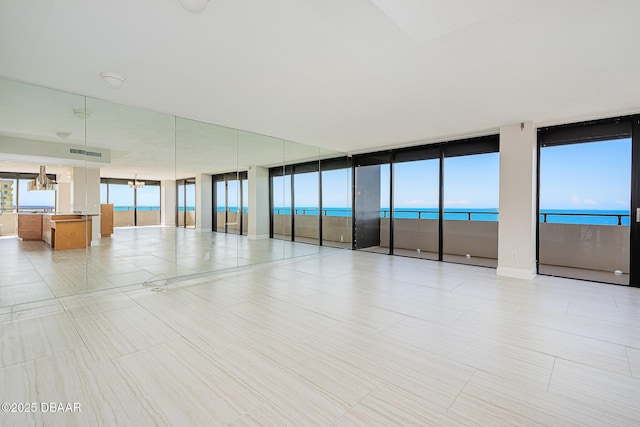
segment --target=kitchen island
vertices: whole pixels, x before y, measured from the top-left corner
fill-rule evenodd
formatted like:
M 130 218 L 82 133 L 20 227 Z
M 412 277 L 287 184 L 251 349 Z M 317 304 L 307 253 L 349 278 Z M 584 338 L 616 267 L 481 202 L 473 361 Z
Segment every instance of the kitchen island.
M 19 216 L 19 230 L 18 235 L 25 240 L 42 240 L 54 250 L 79 249 L 90 245 L 92 238 L 92 217 L 98 214 L 56 214 L 52 213 L 38 214 L 21 213 Z M 20 224 L 29 225 L 21 233 Z

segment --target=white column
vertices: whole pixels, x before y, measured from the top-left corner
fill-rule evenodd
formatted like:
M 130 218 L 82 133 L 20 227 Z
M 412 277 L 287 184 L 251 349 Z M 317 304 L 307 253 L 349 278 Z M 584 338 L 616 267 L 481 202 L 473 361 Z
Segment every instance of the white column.
M 498 264 L 497 275 L 525 279 L 534 279 L 536 272 L 536 204 L 537 144 L 536 131 L 533 122 L 523 122 L 500 128 L 500 178 Z
M 65 213 L 72 212 L 71 203 L 72 198 L 71 191 L 71 183 L 67 182 L 58 183 L 57 200 L 56 207 L 57 205 L 57 212 L 61 213 Z
M 269 207 L 269 173 L 267 168 L 258 166 L 250 166 L 248 173 L 248 239 L 256 240 L 259 239 L 265 239 L 269 237 L 269 220 L 270 216 Z
M 196 230 L 202 232 L 212 232 L 212 176 L 208 174 L 198 174 L 196 177 L 196 226 Z
M 96 168 L 73 167 L 73 185 L 71 205 L 71 209 L 73 213 L 99 214 L 92 218 L 92 245 L 97 245 L 101 237 L 100 228 L 100 170 Z
M 176 182 L 175 180 L 161 180 L 161 224 L 165 226 L 176 226 L 177 193 Z

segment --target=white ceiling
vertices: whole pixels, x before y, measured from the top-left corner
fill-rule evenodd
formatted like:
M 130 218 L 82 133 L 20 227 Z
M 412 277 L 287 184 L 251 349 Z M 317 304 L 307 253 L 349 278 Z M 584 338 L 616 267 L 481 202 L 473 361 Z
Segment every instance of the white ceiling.
M 495 131 L 502 125 L 528 120 L 548 124 L 640 111 L 640 56 L 638 52 L 640 0 L 211 0 L 204 12 L 198 15 L 184 11 L 175 0 L 92 0 L 20 1 L 0 0 L 0 76 L 63 90 L 332 149 L 352 152 Z M 98 78 L 101 71 L 115 71 L 127 76 L 124 87 L 116 90 L 106 88 Z

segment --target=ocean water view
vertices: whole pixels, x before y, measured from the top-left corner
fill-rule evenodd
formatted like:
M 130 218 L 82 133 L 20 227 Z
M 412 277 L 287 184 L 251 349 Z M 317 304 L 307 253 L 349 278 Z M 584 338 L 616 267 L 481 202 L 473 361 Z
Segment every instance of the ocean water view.
M 539 221 L 549 223 L 560 223 L 571 224 L 625 226 L 630 226 L 630 210 L 578 210 L 556 209 L 541 209 Z M 444 220 L 499 221 L 498 208 L 472 209 L 446 208 L 444 212 Z M 421 219 L 438 220 L 438 210 L 434 208 L 395 208 L 394 213 L 394 218 L 413 219 Z M 322 208 L 322 216 L 350 217 L 352 213 L 351 208 L 337 207 Z M 20 212 L 53 212 L 54 206 L 34 205 L 32 206 L 21 206 Z M 300 207 L 295 209 L 297 215 L 320 215 L 318 207 Z M 291 215 L 291 208 L 283 207 L 273 207 L 273 213 L 277 215 Z M 138 206 L 138 211 L 160 211 L 160 206 Z M 380 211 L 380 218 L 390 218 L 390 209 L 383 207 Z M 133 211 L 133 206 L 114 206 L 114 211 Z M 238 212 L 238 207 L 229 207 L 229 212 Z M 195 211 L 195 206 L 187 206 L 186 211 Z M 224 208 L 218 207 L 216 212 L 224 212 Z M 178 211 L 183 212 L 186 207 L 178 207 Z M 242 212 L 248 213 L 246 206 Z
M 539 221 L 550 223 L 582 224 L 589 225 L 618 225 L 629 226 L 631 213 L 627 210 L 585 210 L 541 209 Z M 444 208 L 444 220 L 499 221 L 498 208 L 471 209 L 455 208 Z M 394 218 L 415 219 L 425 219 L 438 220 L 438 208 L 394 208 Z M 330 207 L 322 209 L 322 216 L 352 216 L 351 208 L 339 208 Z M 319 215 L 319 207 L 300 207 L 295 209 L 297 215 Z M 274 214 L 291 215 L 291 208 L 283 207 L 274 207 Z M 380 213 L 381 218 L 390 218 L 390 208 L 381 208 Z

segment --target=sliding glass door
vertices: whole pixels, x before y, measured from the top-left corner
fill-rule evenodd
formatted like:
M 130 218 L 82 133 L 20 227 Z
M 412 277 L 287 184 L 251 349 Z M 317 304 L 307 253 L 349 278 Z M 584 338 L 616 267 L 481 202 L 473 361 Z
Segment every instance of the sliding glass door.
M 491 267 L 497 267 L 498 237 L 499 158 L 499 139 L 497 135 L 441 143 L 358 156 L 353 159 L 355 181 L 354 210 L 355 214 L 354 223 L 355 249 L 406 256 Z
M 195 202 L 195 178 L 188 178 L 190 179 L 177 180 L 177 222 L 178 226 L 188 228 L 195 228 L 196 221 Z
M 440 204 L 439 200 L 440 188 L 440 144 L 416 149 L 403 150 L 395 153 L 393 167 L 393 207 L 394 243 L 393 254 L 427 259 L 438 260 L 440 239 L 439 232 Z
M 311 162 L 313 163 L 294 166 L 293 182 L 294 186 L 294 241 L 315 244 L 320 244 L 320 219 L 319 170 L 319 162 Z
M 482 139 L 445 144 L 444 151 L 443 176 L 443 201 L 444 207 L 443 230 L 443 260 L 452 262 L 491 267 L 497 267 L 498 259 L 498 211 L 499 189 L 499 162 L 498 141 L 496 137 L 489 137 Z
M 542 274 L 626 285 L 630 284 L 632 262 L 632 232 L 635 227 L 636 215 L 632 215 L 633 183 L 637 186 L 639 170 L 632 174 L 633 126 L 632 120 L 617 120 L 545 129 L 540 133 L 539 173 L 538 273 Z
M 213 227 L 214 231 L 232 234 L 247 235 L 248 219 L 247 205 L 248 203 L 248 188 L 247 171 L 217 175 L 213 176 L 213 198 L 215 205 L 214 209 L 215 213 Z

